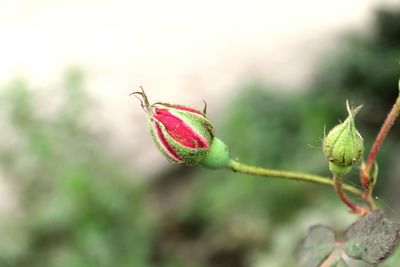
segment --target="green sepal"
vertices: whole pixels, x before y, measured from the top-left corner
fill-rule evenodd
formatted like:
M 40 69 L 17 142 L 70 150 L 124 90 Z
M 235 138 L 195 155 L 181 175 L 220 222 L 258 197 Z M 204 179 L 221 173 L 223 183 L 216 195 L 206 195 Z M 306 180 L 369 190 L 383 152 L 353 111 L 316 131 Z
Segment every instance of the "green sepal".
M 351 171 L 352 167 L 353 166 L 341 166 L 337 165 L 332 162 L 329 162 L 329 168 L 331 172 L 336 174 L 339 175 L 344 175 Z

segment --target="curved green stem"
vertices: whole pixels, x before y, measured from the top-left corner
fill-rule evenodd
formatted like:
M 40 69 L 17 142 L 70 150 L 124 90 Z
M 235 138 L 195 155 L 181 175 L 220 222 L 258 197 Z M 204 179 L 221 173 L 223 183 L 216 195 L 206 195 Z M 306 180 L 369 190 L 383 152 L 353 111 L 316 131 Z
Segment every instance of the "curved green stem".
M 260 176 L 300 181 L 330 186 L 332 187 L 334 184 L 332 179 L 325 177 L 304 173 L 297 172 L 293 172 L 281 170 L 270 169 L 247 165 L 231 159 L 227 167 L 236 172 L 253 175 Z M 343 184 L 343 189 L 348 192 L 358 197 L 362 197 L 363 192 L 360 190 L 352 186 L 347 184 Z

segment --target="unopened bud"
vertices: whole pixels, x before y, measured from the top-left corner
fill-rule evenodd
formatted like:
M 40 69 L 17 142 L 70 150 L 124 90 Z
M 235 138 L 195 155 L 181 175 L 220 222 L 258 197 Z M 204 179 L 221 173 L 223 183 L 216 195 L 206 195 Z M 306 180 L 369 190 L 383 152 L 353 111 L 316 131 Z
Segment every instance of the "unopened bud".
M 323 139 L 323 151 L 326 157 L 329 161 L 329 168 L 334 174 L 343 175 L 349 172 L 354 164 L 356 164 L 361 159 L 364 148 L 362 138 L 355 126 L 354 117 L 361 108 L 361 106 L 354 109 L 350 109 L 348 102 L 346 104 L 349 115 L 346 120 L 333 128 Z
M 224 167 L 228 163 L 229 157 L 226 147 L 219 139 L 214 139 L 213 128 L 206 116 L 205 111 L 201 111 L 185 106 L 158 102 L 150 105 L 146 95 L 143 91 L 132 93 L 140 95 L 141 104 L 147 115 L 150 132 L 155 143 L 160 151 L 165 155 L 168 160 L 172 162 L 190 165 L 194 165 L 202 163 L 204 167 L 217 168 Z

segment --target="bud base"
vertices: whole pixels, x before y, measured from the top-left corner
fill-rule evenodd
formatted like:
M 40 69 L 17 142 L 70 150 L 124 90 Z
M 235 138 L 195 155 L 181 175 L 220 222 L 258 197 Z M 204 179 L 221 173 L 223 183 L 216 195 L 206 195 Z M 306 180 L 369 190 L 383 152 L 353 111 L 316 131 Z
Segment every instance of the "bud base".
M 225 143 L 223 143 L 220 139 L 215 137 L 212 142 L 210 149 L 204 160 L 200 163 L 205 167 L 211 169 L 217 169 L 224 168 L 228 166 L 230 157 L 229 156 L 229 152 L 228 148 Z

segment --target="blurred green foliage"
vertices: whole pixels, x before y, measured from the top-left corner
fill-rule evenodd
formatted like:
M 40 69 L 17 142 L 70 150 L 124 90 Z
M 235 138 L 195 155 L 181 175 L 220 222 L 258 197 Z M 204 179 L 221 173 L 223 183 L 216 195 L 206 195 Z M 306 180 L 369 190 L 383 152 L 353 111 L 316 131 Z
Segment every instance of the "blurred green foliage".
M 2 114 L 7 118 L 7 131 L 2 130 L 1 167 L 12 186 L 16 191 L 18 207 L 10 216 L 1 216 L 0 266 L 69 266 L 141 266 L 149 259 L 149 235 L 151 228 L 143 204 L 142 190 L 132 184 L 133 176 L 117 161 L 109 156 L 107 150 L 85 124 L 83 117 L 89 103 L 82 88 L 82 75 L 77 71 L 72 71 L 67 74 L 60 108 L 48 116 L 41 116 L 35 107 L 35 94 L 22 81 L 16 81 L 3 91 L 1 98 Z M 47 101 L 40 98 L 39 103 L 45 106 Z
M 53 106 L 21 81 L 15 81 L 2 91 L 0 97 L 2 124 L 0 151 L 0 166 L 6 182 L 14 192 L 17 205 L 12 212 L 0 216 L 0 266 L 65 267 L 137 266 L 172 267 L 245 267 L 282 267 L 295 266 L 293 254 L 299 241 L 311 224 L 324 223 L 341 230 L 354 219 L 337 199 L 333 190 L 313 185 L 253 177 L 227 172 L 172 166 L 144 184 L 136 184 L 137 176 L 112 154 L 100 135 L 91 129 L 87 113 L 93 107 L 84 90 L 84 79 L 79 71 L 71 70 L 66 77 L 57 108 L 48 114 L 39 107 Z M 320 148 L 324 127 L 329 129 L 346 116 L 345 99 L 365 105 L 358 117 L 357 124 L 368 147 L 396 96 L 400 53 L 400 11 L 378 10 L 373 35 L 365 37 L 354 32 L 343 39 L 342 47 L 321 60 L 312 86 L 307 90 L 284 93 L 260 83 L 251 83 L 238 87 L 237 93 L 229 102 L 222 118 L 216 124 L 217 135 L 230 147 L 232 156 L 246 163 L 270 167 L 313 172 L 329 176 L 328 168 Z M 394 203 L 399 195 L 394 166 L 397 160 L 393 153 L 399 149 L 397 134 L 391 134 L 378 158 L 380 169 L 377 195 L 386 196 L 385 203 L 398 210 Z M 384 266 L 395 267 L 400 256 L 398 252 Z M 357 171 L 353 170 L 347 182 L 357 183 Z

